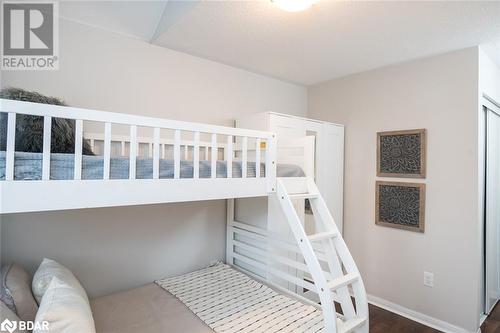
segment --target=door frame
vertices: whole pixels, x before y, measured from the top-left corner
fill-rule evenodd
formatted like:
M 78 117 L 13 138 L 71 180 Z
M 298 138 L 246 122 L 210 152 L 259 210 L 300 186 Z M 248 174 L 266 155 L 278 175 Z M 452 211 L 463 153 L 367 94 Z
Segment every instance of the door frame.
M 481 102 L 480 119 L 480 155 L 481 153 L 480 159 L 481 163 L 480 168 L 480 183 L 482 208 L 481 217 L 481 296 L 481 307 L 484 316 L 489 314 L 490 311 L 494 308 L 495 304 L 492 307 L 488 308 L 487 298 L 486 293 L 487 293 L 486 272 L 487 268 L 486 263 L 486 235 L 485 231 L 486 225 L 486 211 L 487 199 L 486 195 L 487 191 L 487 143 L 488 133 L 487 131 L 488 125 L 487 121 L 488 117 L 488 110 L 500 117 L 500 105 L 488 97 L 484 95 Z

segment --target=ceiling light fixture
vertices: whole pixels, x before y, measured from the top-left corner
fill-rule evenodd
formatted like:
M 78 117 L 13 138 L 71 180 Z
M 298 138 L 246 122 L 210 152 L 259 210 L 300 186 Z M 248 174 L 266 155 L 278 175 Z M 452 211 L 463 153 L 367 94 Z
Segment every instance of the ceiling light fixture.
M 296 12 L 305 10 L 311 7 L 315 1 L 316 0 L 272 0 L 270 1 L 281 9 L 290 12 Z

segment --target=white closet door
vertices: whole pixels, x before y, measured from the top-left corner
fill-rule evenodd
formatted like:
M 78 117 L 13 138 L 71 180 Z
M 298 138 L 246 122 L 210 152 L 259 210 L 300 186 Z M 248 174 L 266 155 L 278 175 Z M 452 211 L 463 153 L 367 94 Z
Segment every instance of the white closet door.
M 485 288 L 485 308 L 487 314 L 492 308 L 500 297 L 500 116 L 491 110 L 487 110 L 486 159 L 486 196 L 485 251 Z

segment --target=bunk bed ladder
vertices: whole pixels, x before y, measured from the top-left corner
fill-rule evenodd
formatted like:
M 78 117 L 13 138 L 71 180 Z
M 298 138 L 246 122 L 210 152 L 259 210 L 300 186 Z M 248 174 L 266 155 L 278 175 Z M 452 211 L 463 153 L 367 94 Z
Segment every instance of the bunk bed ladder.
M 321 303 L 326 332 L 339 333 L 346 333 L 350 332 L 363 333 L 368 333 L 368 307 L 366 294 L 362 279 L 354 261 L 313 179 L 307 177 L 307 191 L 302 193 L 289 193 L 286 186 L 287 178 L 277 178 L 277 195 L 282 209 L 307 266 Z M 312 235 L 307 235 L 300 219 L 293 205 L 292 201 L 298 199 L 309 199 L 316 223 L 316 233 Z M 323 252 L 326 258 L 321 265 L 316 252 L 318 249 Z M 336 313 L 334 301 L 340 304 L 342 311 L 342 315 Z M 355 308 L 351 298 L 351 291 L 355 301 Z M 324 272 L 327 266 L 329 274 Z

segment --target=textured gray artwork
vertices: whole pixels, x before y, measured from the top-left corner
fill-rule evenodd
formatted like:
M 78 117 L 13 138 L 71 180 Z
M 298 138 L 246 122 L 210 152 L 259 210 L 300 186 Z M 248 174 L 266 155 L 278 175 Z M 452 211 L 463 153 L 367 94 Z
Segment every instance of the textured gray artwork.
M 424 222 L 424 199 L 425 193 L 423 184 L 417 184 L 413 186 L 410 184 L 398 183 L 377 182 L 377 224 L 423 232 Z
M 419 206 L 420 192 L 419 188 L 398 186 L 392 186 L 382 185 L 379 190 L 380 192 L 380 220 L 391 223 L 400 224 L 410 226 L 418 226 L 419 222 Z
M 410 131 L 388 132 L 379 133 L 379 141 L 378 172 L 379 176 L 419 177 L 425 177 L 425 130 L 412 130 Z

